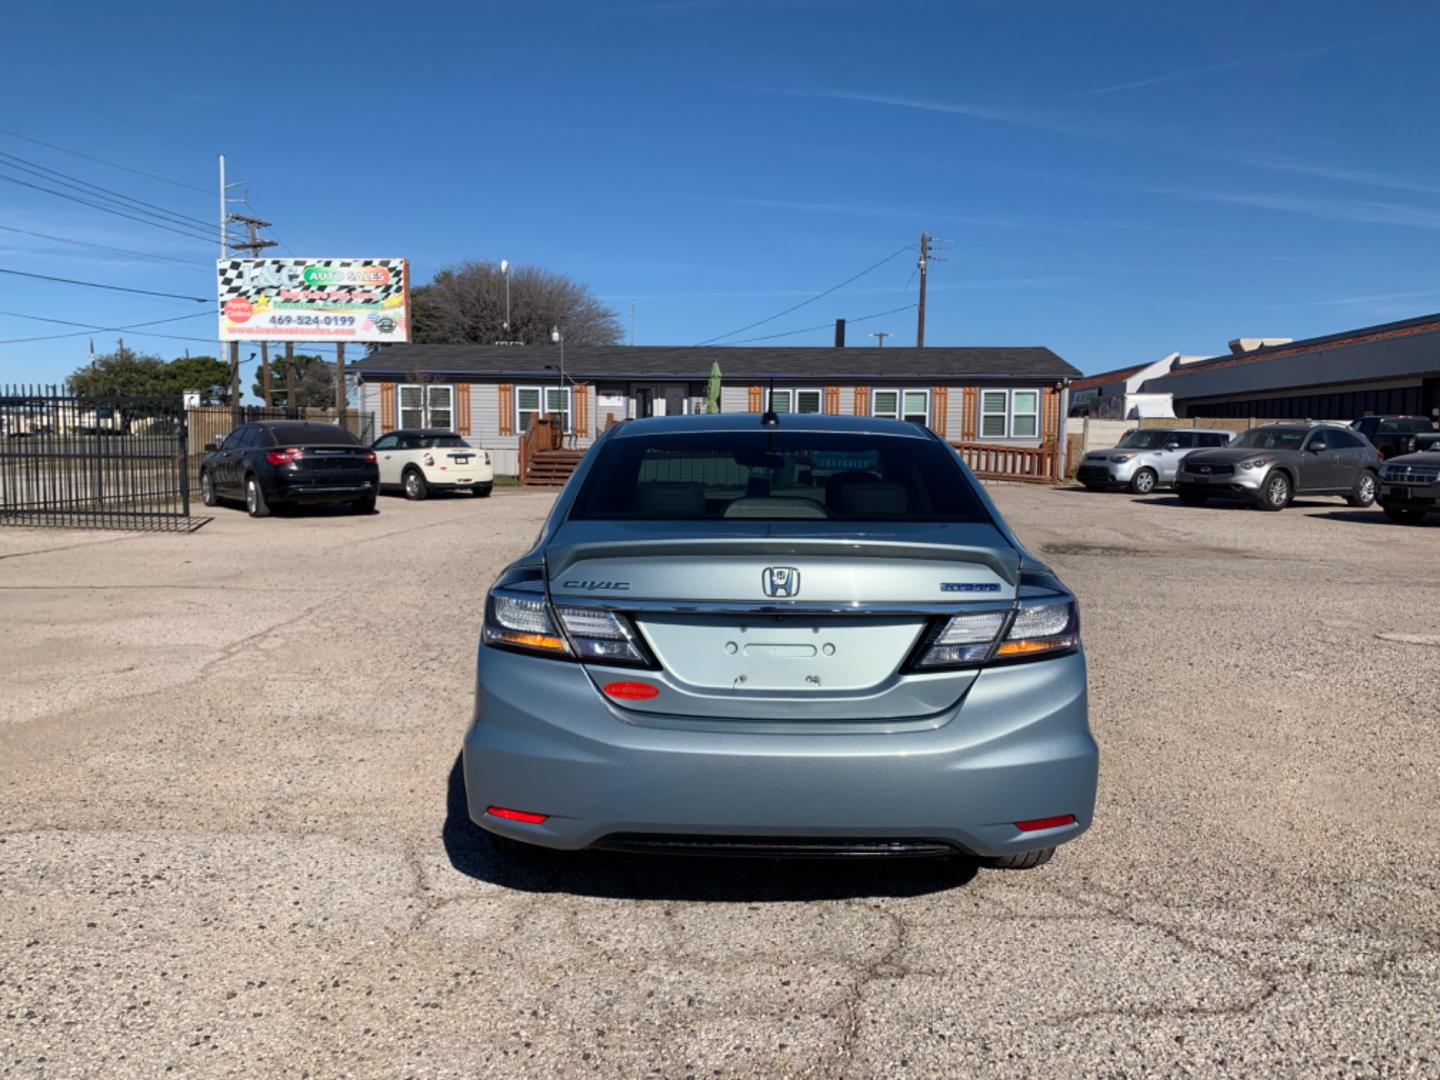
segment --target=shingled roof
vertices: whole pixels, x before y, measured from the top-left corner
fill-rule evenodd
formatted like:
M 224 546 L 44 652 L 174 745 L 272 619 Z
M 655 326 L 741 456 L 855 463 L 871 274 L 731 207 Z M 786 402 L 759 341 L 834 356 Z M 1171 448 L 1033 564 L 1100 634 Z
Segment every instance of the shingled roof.
M 700 381 L 708 377 L 713 362 L 718 361 L 726 381 L 763 378 L 849 381 L 918 380 L 949 382 L 958 380 L 1069 379 L 1080 375 L 1079 370 L 1045 347 L 682 347 L 660 346 L 570 346 L 565 349 L 566 373 L 578 379 L 678 379 Z M 405 376 L 419 371 L 432 375 L 511 378 L 544 377 L 560 358 L 557 346 L 509 346 L 398 344 L 385 347 L 351 366 L 365 376 Z

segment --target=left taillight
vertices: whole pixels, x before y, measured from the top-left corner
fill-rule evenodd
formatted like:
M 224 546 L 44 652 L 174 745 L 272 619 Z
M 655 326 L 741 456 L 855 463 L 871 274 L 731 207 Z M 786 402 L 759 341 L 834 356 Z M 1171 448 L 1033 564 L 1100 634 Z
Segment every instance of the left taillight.
M 654 667 L 653 663 L 634 628 L 625 616 L 611 611 L 561 605 L 553 608 L 545 597 L 539 582 L 526 581 L 512 584 L 496 585 L 488 595 L 482 638 L 488 645 L 558 658 L 575 659 L 619 666 Z
M 482 637 L 485 643 L 494 646 L 559 657 L 572 657 L 569 646 L 555 624 L 543 594 L 533 594 L 497 587 L 488 594 Z
M 377 463 L 378 459 L 376 453 L 372 450 L 368 450 L 364 452 L 364 461 L 367 463 Z
M 266 458 L 271 465 L 279 466 L 301 460 L 304 455 L 303 450 L 299 448 L 287 448 L 267 451 Z

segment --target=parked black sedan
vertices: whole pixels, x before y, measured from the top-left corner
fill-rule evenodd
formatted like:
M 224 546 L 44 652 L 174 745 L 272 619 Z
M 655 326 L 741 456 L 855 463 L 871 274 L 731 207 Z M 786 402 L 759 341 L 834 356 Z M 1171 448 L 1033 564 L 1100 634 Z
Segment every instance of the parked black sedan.
M 251 517 L 264 517 L 279 505 L 348 502 L 356 512 L 367 513 L 374 510 L 379 483 L 377 456 L 342 427 L 313 421 L 287 420 L 249 423 L 233 429 L 218 448 L 205 457 L 200 470 L 201 499 L 206 506 L 216 506 L 224 498 L 242 499 Z

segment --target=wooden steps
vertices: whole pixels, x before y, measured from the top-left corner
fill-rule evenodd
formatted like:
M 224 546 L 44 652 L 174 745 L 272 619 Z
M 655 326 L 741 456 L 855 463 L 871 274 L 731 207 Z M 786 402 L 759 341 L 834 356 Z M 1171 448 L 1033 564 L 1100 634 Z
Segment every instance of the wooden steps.
M 530 486 L 564 486 L 585 454 L 581 450 L 541 450 L 533 456 L 526 471 L 525 485 Z

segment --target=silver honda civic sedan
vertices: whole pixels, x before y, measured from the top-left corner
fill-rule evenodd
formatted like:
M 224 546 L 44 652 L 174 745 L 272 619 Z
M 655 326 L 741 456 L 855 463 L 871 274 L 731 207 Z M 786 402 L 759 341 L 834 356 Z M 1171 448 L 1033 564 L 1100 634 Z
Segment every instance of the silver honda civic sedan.
M 1088 725 L 1086 670 L 1076 600 L 1051 571 L 1023 549 L 960 457 L 935 434 L 908 422 L 836 416 L 728 414 L 629 421 L 599 438 L 559 497 L 534 547 L 503 572 L 486 598 L 473 722 L 462 747 L 469 815 L 507 855 L 540 847 L 744 855 L 957 855 L 1008 868 L 1036 867 L 1091 825 L 1099 754 Z

